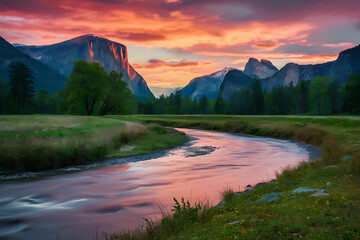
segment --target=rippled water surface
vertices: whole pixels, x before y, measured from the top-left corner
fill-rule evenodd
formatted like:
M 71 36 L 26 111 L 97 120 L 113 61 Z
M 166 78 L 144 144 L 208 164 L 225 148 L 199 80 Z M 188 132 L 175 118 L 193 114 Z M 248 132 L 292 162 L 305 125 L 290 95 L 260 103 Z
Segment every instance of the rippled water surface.
M 180 198 L 184 197 L 193 201 L 201 199 L 207 199 L 215 205 L 220 199 L 220 192 L 227 186 L 239 190 L 243 189 L 246 185 L 273 179 L 275 171 L 290 164 L 309 159 L 310 152 L 314 152 L 311 147 L 283 140 L 187 129 L 180 129 L 193 139 L 187 144 L 169 151 L 141 156 L 108 161 L 101 164 L 82 167 L 88 170 L 56 175 L 39 180 L 11 183 L 0 183 L 0 239 L 57 239 L 92 239 L 102 232 L 120 231 L 124 228 L 135 227 L 146 217 L 155 218 L 160 216 L 160 209 L 170 209 L 173 203 L 172 197 Z M 73 168 L 63 170 L 73 170 Z

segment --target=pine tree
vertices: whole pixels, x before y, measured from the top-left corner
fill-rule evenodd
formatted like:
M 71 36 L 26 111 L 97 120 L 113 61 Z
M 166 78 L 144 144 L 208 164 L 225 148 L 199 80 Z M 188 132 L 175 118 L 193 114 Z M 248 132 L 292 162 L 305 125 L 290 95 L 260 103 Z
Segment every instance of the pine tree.
M 31 104 L 31 100 L 34 94 L 34 78 L 30 69 L 24 64 L 20 62 L 16 62 L 9 65 L 9 76 L 10 80 L 9 85 L 12 96 L 15 106 L 15 112 L 21 112 L 23 111 L 28 112 Z

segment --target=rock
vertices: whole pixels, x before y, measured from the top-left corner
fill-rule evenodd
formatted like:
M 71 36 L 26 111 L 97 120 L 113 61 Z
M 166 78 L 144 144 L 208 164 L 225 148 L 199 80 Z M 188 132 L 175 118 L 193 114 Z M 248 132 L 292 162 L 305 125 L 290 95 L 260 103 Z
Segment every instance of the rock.
M 280 194 L 282 193 L 278 193 L 274 192 L 276 193 L 271 193 L 267 194 L 262 198 L 256 201 L 259 202 L 265 202 L 269 203 L 279 199 L 280 198 Z
M 137 147 L 135 146 L 124 146 L 120 148 L 119 151 L 131 151 Z
M 346 156 L 341 159 L 342 161 L 346 161 L 352 159 L 353 159 L 353 157 L 349 155 L 347 156 Z
M 326 166 L 326 168 L 337 168 L 339 166 L 333 165 L 328 165 L 330 166 Z
M 296 196 L 290 196 L 289 199 L 297 198 L 296 197 Z
M 313 189 L 304 187 L 300 187 L 291 191 L 293 193 L 299 193 L 314 192 L 325 192 L 325 190 L 321 189 Z
M 290 185 L 294 185 L 298 182 L 294 181 L 289 181 L 285 184 Z
M 249 194 L 253 192 L 255 190 L 251 189 L 247 189 L 241 193 L 245 194 Z
M 327 182 L 326 185 L 329 186 L 331 185 L 331 182 Z
M 267 182 L 260 182 L 256 184 L 255 187 L 255 188 L 259 187 Z
M 231 222 L 226 224 L 227 225 L 231 225 L 239 223 L 239 221 L 235 221 Z
M 216 208 L 222 208 L 224 206 L 225 202 L 226 201 L 222 201 L 215 206 L 213 207 Z
M 234 192 L 234 195 L 238 196 L 242 195 L 240 193 L 236 192 Z
M 258 60 L 254 58 L 250 58 L 245 66 L 244 73 L 250 77 L 254 78 L 263 79 L 271 76 L 279 70 L 269 61 L 264 59 L 261 59 L 260 63 Z
M 312 196 L 317 197 L 324 196 L 328 196 L 329 194 L 330 193 L 320 192 L 316 192 L 316 193 L 309 195 Z

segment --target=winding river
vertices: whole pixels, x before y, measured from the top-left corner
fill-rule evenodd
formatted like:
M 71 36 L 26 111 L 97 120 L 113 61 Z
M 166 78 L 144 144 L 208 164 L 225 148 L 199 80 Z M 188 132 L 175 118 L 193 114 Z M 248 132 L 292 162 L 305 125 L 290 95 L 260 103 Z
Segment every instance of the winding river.
M 26 181 L 6 182 L 0 182 L 0 239 L 96 239 L 100 239 L 103 232 L 117 232 L 123 229 L 133 228 L 142 223 L 144 217 L 153 219 L 161 217 L 160 210 L 169 211 L 173 204 L 173 197 L 179 198 L 183 197 L 192 201 L 206 200 L 215 205 L 220 199 L 220 193 L 226 186 L 238 191 L 243 190 L 246 185 L 273 179 L 277 170 L 310 158 L 315 158 L 319 156 L 319 150 L 314 147 L 289 141 L 267 138 L 188 129 L 177 129 L 186 133 L 192 140 L 185 145 L 169 150 L 143 156 L 138 156 L 106 161 L 102 163 L 78 168 L 61 169 L 62 174 L 56 174 Z

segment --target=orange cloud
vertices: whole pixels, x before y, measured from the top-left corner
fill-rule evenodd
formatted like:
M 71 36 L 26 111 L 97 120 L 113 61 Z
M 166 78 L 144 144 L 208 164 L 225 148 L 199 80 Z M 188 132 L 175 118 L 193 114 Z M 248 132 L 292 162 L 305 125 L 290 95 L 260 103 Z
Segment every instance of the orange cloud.
M 176 68 L 183 67 L 192 67 L 201 65 L 205 65 L 212 64 L 209 62 L 205 62 L 191 61 L 183 60 L 179 61 L 175 60 L 168 60 L 150 59 L 147 64 L 143 65 L 139 64 L 134 64 L 134 67 L 139 69 L 143 68 L 148 69 L 158 68 L 169 67 L 173 68 L 176 67 Z
M 337 1 L 327 1 L 325 8 L 323 0 L 303 1 L 278 1 L 260 0 L 256 1 L 230 0 L 223 1 L 183 0 L 121 1 L 107 0 L 59 0 L 55 1 L 41 0 L 0 0 L 0 35 L 14 43 L 41 45 L 59 42 L 84 34 L 95 33 L 128 46 L 135 45 L 139 50 L 129 53 L 130 57 L 136 55 L 136 61 L 132 63 L 150 85 L 183 86 L 194 77 L 216 71 L 228 66 L 242 68 L 249 57 L 264 58 L 272 60 L 277 67 L 281 67 L 287 62 L 293 61 L 299 63 L 314 63 L 334 60 L 338 51 L 352 46 L 360 39 L 355 27 L 359 28 L 359 15 L 360 1 L 349 0 Z M 343 32 L 351 25 L 356 33 Z M 329 31 L 323 35 L 320 31 Z M 145 54 L 142 50 L 150 50 Z M 323 39 L 324 35 L 326 39 L 325 44 Z

